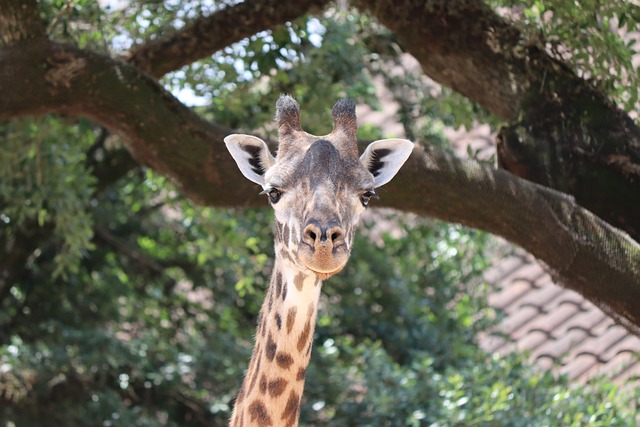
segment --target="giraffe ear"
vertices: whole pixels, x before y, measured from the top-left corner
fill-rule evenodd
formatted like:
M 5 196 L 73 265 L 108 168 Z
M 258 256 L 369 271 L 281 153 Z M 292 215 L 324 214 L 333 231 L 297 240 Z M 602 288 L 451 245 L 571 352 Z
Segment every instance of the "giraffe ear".
M 361 156 L 360 161 L 374 177 L 375 181 L 375 187 L 381 186 L 389 182 L 396 174 L 411 154 L 414 145 L 411 141 L 403 139 L 386 139 L 372 142 Z
M 233 134 L 223 138 L 228 150 L 234 159 L 243 175 L 250 180 L 261 185 L 265 184 L 264 175 L 269 168 L 275 163 L 275 159 L 270 152 L 266 143 L 259 138 L 253 136 L 241 134 Z

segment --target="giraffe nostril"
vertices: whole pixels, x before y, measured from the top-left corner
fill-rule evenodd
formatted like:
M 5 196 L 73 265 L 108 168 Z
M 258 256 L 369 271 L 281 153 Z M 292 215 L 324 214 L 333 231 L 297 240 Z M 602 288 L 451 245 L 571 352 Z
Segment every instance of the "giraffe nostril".
M 331 241 L 334 246 L 338 246 L 344 242 L 344 233 L 341 227 L 337 226 L 335 226 L 328 230 L 328 234 L 330 237 Z
M 312 223 L 306 226 L 303 232 L 303 241 L 313 247 L 315 247 L 315 245 L 320 236 L 321 232 L 320 228 L 316 224 Z

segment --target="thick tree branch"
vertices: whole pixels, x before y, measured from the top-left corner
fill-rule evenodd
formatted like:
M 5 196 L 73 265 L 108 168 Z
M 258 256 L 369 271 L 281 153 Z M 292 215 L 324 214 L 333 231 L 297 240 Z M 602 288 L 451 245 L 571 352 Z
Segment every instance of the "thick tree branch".
M 640 334 L 640 309 L 635 298 L 640 298 L 640 245 L 626 235 L 578 205 L 573 197 L 516 177 L 510 173 L 480 165 L 472 161 L 463 161 L 434 150 L 427 153 L 414 149 L 414 155 L 388 187 L 388 194 L 381 193 L 385 205 L 439 218 L 446 221 L 459 223 L 498 235 L 524 248 L 548 266 L 556 280 L 588 298 L 636 334 Z
M 283 2 L 279 0 L 248 0 L 213 13 L 211 16 L 198 18 L 191 22 L 182 30 L 147 42 L 133 50 L 128 61 L 157 78 L 170 71 L 174 71 L 199 59 L 209 56 L 227 46 L 259 32 L 285 23 L 310 12 L 319 10 L 328 4 L 330 0 L 303 0 L 291 2 Z
M 575 196 L 579 204 L 589 209 L 611 224 L 625 231 L 640 242 L 640 130 L 628 116 L 566 66 L 547 55 L 543 49 L 525 39 L 515 27 L 508 24 L 481 0 L 354 0 L 358 7 L 369 11 L 396 34 L 404 49 L 416 57 L 425 72 L 435 80 L 454 89 L 499 117 L 513 122 L 501 132 L 498 154 L 501 166 L 519 176 Z
M 304 14 L 319 10 L 330 1 L 326 0 L 306 0 L 288 3 L 283 3 L 278 0 L 250 0 L 236 5 L 227 7 L 207 17 L 201 17 L 191 22 L 183 29 L 149 41 L 133 49 L 127 61 L 156 78 L 210 55 L 233 43 L 262 31 L 281 25 Z M 99 183 L 98 191 L 104 189 L 137 165 L 126 150 L 118 150 L 106 154 L 107 158 L 100 162 L 89 159 Z
M 360 9 L 368 11 L 396 34 L 404 50 L 413 55 L 420 63 L 425 73 L 438 82 L 454 89 L 503 119 L 512 120 L 516 118 L 520 104 L 529 87 L 527 47 L 521 44 L 519 31 L 506 23 L 488 6 L 480 0 L 403 0 L 399 1 L 377 0 L 355 0 L 354 2 Z
M 54 112 L 87 117 L 104 126 L 127 141 L 130 152 L 139 163 L 150 167 L 162 174 L 172 176 L 176 181 L 194 189 L 192 196 L 197 197 L 198 193 L 207 194 L 206 188 L 212 182 L 223 182 L 217 175 L 231 170 L 217 170 L 215 166 L 223 155 L 212 142 L 221 140 L 230 132 L 206 122 L 163 89 L 157 82 L 130 65 L 116 61 L 102 55 L 44 40 L 38 40 L 29 45 L 28 49 L 20 48 L 0 50 L 0 90 L 5 96 L 0 107 L 0 120 L 21 116 L 42 114 Z M 206 168 L 192 163 L 193 155 L 211 166 Z M 172 159 L 170 169 L 161 158 L 167 153 Z M 221 188 L 221 192 L 233 192 L 232 188 Z M 203 179 L 200 174 L 211 174 Z
M 258 188 L 242 178 L 221 141 L 230 132 L 206 122 L 175 99 L 151 79 L 134 67 L 96 54 L 49 42 L 36 41 L 26 49 L 6 49 L 0 53 L 0 74 L 10 78 L 0 80 L 0 91 L 8 96 L 0 107 L 0 119 L 28 114 L 61 113 L 86 116 L 107 127 L 124 139 L 136 160 L 173 179 L 189 197 L 202 204 L 221 206 L 262 206 L 266 203 L 256 195 Z M 409 162 L 391 184 L 381 189 L 382 205 L 410 211 L 468 225 L 503 237 L 521 246 L 546 263 L 567 286 L 580 292 L 637 332 L 640 322 L 640 245 L 577 205 L 569 196 L 518 178 L 506 172 L 459 160 L 436 151 L 426 152 L 417 148 Z
M 239 41 L 256 33 L 283 24 L 304 14 L 318 10 L 329 2 L 328 0 L 305 0 L 288 4 L 275 0 L 248 1 L 222 9 L 209 16 L 196 19 L 180 30 L 149 41 L 133 49 L 127 61 L 156 78 L 210 55 L 235 42 Z M 97 193 L 106 188 L 138 165 L 126 150 L 119 150 L 108 152 L 101 150 L 106 159 L 99 161 L 89 155 L 89 164 L 98 180 Z

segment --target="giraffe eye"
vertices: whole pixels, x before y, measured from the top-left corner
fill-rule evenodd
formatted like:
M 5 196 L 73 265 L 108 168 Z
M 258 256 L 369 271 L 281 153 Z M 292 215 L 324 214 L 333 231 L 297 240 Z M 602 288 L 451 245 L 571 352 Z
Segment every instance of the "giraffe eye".
M 377 196 L 375 192 L 373 191 L 365 191 L 360 197 L 361 202 L 364 207 L 367 207 L 369 202 L 371 198 L 377 198 Z
M 277 203 L 280 199 L 282 195 L 281 191 L 275 188 L 268 188 L 263 191 L 259 194 L 267 194 L 269 201 L 273 204 Z

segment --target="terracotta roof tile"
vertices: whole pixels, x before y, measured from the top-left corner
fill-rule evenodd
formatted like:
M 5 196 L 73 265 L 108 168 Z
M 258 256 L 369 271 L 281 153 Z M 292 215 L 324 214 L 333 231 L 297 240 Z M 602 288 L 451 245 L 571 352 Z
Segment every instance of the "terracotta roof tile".
M 561 336 L 571 329 L 582 329 L 591 333 L 594 334 L 593 328 L 599 325 L 609 325 L 609 318 L 604 313 L 593 306 L 591 306 L 576 314 L 567 320 L 571 320 L 557 326 L 553 331 L 554 336 Z M 584 299 L 581 305 L 584 306 Z
M 517 301 L 520 297 L 528 292 L 532 289 L 533 285 L 530 281 L 524 280 L 516 280 L 511 282 L 510 286 L 504 288 L 496 293 L 489 295 L 489 303 L 494 307 L 506 311 L 510 305 Z
M 600 360 L 610 363 L 614 358 L 623 353 L 632 354 L 640 354 L 640 340 L 635 336 L 627 334 L 619 341 L 614 345 L 603 352 L 599 356 Z
M 557 307 L 562 300 L 560 299 L 564 291 L 562 288 L 549 286 L 543 286 L 529 292 L 526 298 L 519 301 L 521 307 L 528 306 L 538 307 L 541 312 L 546 312 L 548 307 Z
M 496 259 L 496 264 L 487 272 L 485 279 L 497 291 L 490 293 L 488 299 L 490 304 L 504 315 L 494 333 L 484 334 L 480 339 L 481 344 L 487 351 L 504 355 L 515 350 L 529 352 L 531 361 L 540 369 L 545 370 L 552 369 L 559 373 L 568 375 L 570 380 L 583 382 L 602 374 L 624 387 L 640 387 L 640 337 L 631 334 L 590 302 L 575 292 L 557 286 L 532 257 L 517 249 L 508 256 Z
M 542 371 L 551 371 L 557 368 L 557 360 L 551 357 L 543 355 L 531 360 L 533 360 L 537 368 L 538 368 Z
M 513 254 L 506 257 L 497 258 L 492 261 L 494 261 L 492 265 L 485 273 L 485 279 L 491 282 L 496 282 L 504 279 L 509 274 L 517 270 L 530 262 L 524 254 Z
M 524 326 L 533 319 L 541 313 L 538 307 L 527 306 L 523 307 L 513 314 L 506 317 L 501 323 L 500 327 L 501 331 L 510 336 Z
M 522 330 L 526 333 L 531 333 L 537 331 L 543 331 L 549 338 L 562 336 L 564 334 L 559 334 L 557 331 L 571 321 L 581 310 L 580 306 L 572 303 L 561 302 L 560 304 L 555 304 L 550 307 L 545 308 L 545 312 L 528 322 Z
M 599 361 L 597 357 L 593 355 L 589 354 L 581 354 L 571 360 L 559 370 L 561 374 L 565 374 L 568 375 L 569 379 L 574 380 L 586 373 L 588 371 L 594 368 L 594 366 L 598 365 Z
M 491 353 L 499 352 L 498 350 L 511 342 L 510 340 L 498 335 L 494 334 L 483 334 L 479 339 L 482 344 L 482 347 L 487 351 Z
M 500 278 L 501 282 L 508 283 L 517 280 L 521 280 L 531 282 L 534 288 L 539 287 L 540 285 L 538 280 L 544 276 L 545 276 L 545 272 L 536 264 L 532 264 L 529 259 L 529 262 L 525 262 L 519 267 Z
M 611 324 L 604 334 L 598 335 L 594 335 L 594 339 L 583 342 L 579 345 L 572 349 L 572 354 L 592 354 L 604 361 L 609 360 L 602 357 L 606 352 L 628 336 L 631 337 L 628 331 L 620 325 Z M 574 332 L 580 329 L 573 329 Z
M 535 357 L 542 355 L 546 355 L 555 359 L 560 360 L 566 355 L 570 353 L 573 348 L 582 343 L 589 337 L 589 332 L 579 329 L 573 329 L 557 339 L 552 339 L 546 342 L 534 350 L 531 354 Z
M 534 350 L 540 347 L 543 343 L 547 342 L 550 338 L 549 333 L 540 329 L 534 329 L 536 330 L 531 330 L 524 336 L 520 340 L 516 341 L 516 347 L 523 351 Z
M 640 383 L 640 358 L 638 354 L 628 352 L 624 352 L 619 354 L 610 362 L 616 369 L 613 379 L 616 383 L 623 384 L 630 386 L 638 386 Z

